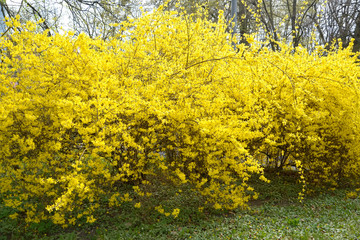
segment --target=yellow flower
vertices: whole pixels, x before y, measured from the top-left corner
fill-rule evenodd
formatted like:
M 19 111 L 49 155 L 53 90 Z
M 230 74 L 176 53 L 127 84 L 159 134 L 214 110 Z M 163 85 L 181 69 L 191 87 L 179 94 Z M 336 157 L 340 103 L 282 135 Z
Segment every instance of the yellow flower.
M 18 217 L 18 213 L 14 213 L 8 216 L 12 219 L 16 219 Z
M 180 209 L 176 208 L 172 210 L 174 211 L 171 213 L 174 218 L 177 218 L 180 212 Z
M 94 223 L 96 220 L 92 215 L 91 216 L 87 216 L 87 221 L 85 222 L 90 223 Z

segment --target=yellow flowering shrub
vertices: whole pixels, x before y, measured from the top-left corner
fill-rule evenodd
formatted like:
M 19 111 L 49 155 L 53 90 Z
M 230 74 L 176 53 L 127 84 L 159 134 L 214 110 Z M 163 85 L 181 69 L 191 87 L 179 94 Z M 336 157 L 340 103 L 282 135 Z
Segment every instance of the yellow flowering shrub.
M 160 9 L 126 23 L 117 37 L 106 41 L 90 38 L 83 34 L 75 36 L 71 33 L 49 37 L 46 32 L 38 33 L 34 22 L 19 26 L 18 19 L 12 19 L 12 24 L 18 26 L 11 35 L 0 38 L 1 59 L 0 78 L 0 192 L 6 206 L 14 208 L 27 222 L 38 222 L 47 218 L 64 226 L 76 223 L 79 218 L 91 223 L 95 221 L 93 214 L 106 195 L 109 206 L 114 207 L 131 200 L 136 208 L 142 208 L 139 199 L 152 196 L 145 186 L 163 181 L 178 186 L 190 184 L 193 190 L 203 195 L 215 209 L 244 207 L 249 199 L 258 197 L 247 183 L 252 174 L 260 174 L 262 180 L 266 181 L 261 163 L 265 155 L 269 158 L 270 164 L 283 157 L 282 166 L 292 160 L 300 161 L 304 173 L 310 181 L 337 182 L 343 178 L 351 178 L 359 175 L 358 93 L 359 67 L 349 48 L 326 52 L 322 49 L 310 54 L 304 48 L 292 49 L 283 44 L 280 52 L 271 52 L 261 43 L 253 42 L 252 46 L 238 45 L 235 52 L 223 16 L 216 24 L 203 19 Z M 134 186 L 126 193 L 119 189 L 128 184 Z M 181 210 L 176 207 L 170 215 L 176 218 Z M 161 206 L 155 210 L 165 212 Z
M 326 51 L 321 47 L 309 55 L 308 50 L 300 47 L 295 50 L 290 48 L 283 44 L 279 43 L 282 49 L 280 52 L 268 52 L 264 49 L 258 53 L 259 63 L 252 66 L 252 73 L 250 77 L 256 81 L 257 88 L 255 91 L 258 99 L 257 103 L 265 112 L 268 121 L 262 125 L 263 138 L 257 139 L 251 147 L 259 156 L 266 157 L 270 166 L 282 168 L 289 164 L 296 165 L 295 161 L 301 161 L 301 165 L 309 183 L 319 184 L 319 183 L 335 185 L 342 181 L 350 181 L 355 182 L 359 175 L 359 135 L 358 122 L 359 96 L 358 96 L 360 73 L 359 63 L 357 59 L 358 55 L 352 52 L 351 48 Z

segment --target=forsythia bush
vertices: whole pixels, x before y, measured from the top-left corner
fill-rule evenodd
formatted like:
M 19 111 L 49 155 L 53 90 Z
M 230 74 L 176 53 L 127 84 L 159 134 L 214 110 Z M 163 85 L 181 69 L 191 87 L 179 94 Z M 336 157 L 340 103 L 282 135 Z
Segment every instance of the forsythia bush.
M 49 219 L 66 227 L 85 217 L 89 223 L 95 221 L 92 214 L 107 199 L 108 206 L 116 206 L 124 202 L 133 201 L 132 196 L 151 197 L 151 193 L 146 191 L 148 185 L 157 184 L 161 181 L 179 186 L 190 183 L 192 190 L 201 194 L 216 208 L 244 207 L 249 199 L 257 196 L 247 181 L 255 173 L 264 181 L 262 162 L 266 156 L 269 165 L 282 167 L 296 160 L 308 182 L 335 183 L 348 179 L 355 179 L 360 175 L 359 117 L 359 65 L 350 49 L 327 51 L 320 48 L 310 54 L 301 47 L 295 50 L 282 43 L 281 52 L 271 52 L 264 43 L 255 42 L 252 36 L 247 37 L 252 46 L 239 45 L 235 52 L 223 17 L 215 24 L 201 17 L 188 16 L 166 11 L 161 9 L 125 24 L 119 36 L 110 40 L 92 39 L 84 35 L 75 36 L 71 33 L 49 37 L 46 32 L 37 33 L 35 23 L 20 24 L 17 18 L 7 23 L 16 27 L 11 35 L 0 38 L 1 53 L 0 82 L 0 191 L 6 205 L 18 211 L 10 217 L 23 217 L 29 223 Z M 123 185 L 133 185 L 130 192 L 124 194 Z M 180 213 L 176 207 L 171 214 L 175 217 Z M 134 207 L 141 207 L 141 202 L 136 202 Z M 160 205 L 155 210 L 165 212 Z
M 251 66 L 252 70 L 249 76 L 255 83 L 254 95 L 268 120 L 262 126 L 263 136 L 250 144 L 251 149 L 266 157 L 270 165 L 281 168 L 291 163 L 295 165 L 296 161 L 300 160 L 309 184 L 325 183 L 336 186 L 338 182 L 351 180 L 354 184 L 359 175 L 359 113 L 359 93 L 360 67 L 357 58 L 358 54 L 353 54 L 351 48 L 326 51 L 320 46 L 310 55 L 307 50 L 302 48 L 292 49 L 280 43 L 282 48 L 281 52 L 268 52 L 265 48 L 256 53 L 257 63 Z

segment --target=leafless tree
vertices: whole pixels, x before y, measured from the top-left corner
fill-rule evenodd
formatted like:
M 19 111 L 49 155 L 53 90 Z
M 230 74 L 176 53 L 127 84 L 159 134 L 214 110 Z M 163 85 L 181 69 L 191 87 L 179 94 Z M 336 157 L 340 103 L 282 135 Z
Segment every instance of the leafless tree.
M 352 38 L 356 39 L 355 40 L 355 45 L 354 50 L 359 50 L 358 46 L 360 38 L 359 37 L 359 31 L 360 25 L 359 21 L 360 15 L 360 0 L 328 0 L 326 4 L 321 7 L 323 12 L 319 18 L 313 20 L 318 26 L 317 30 L 318 30 L 319 39 L 321 44 L 330 44 L 334 42 L 337 43 L 340 39 L 344 47 L 348 46 Z
M 4 12 L 4 16 L 8 16 L 12 17 L 18 14 L 20 15 L 22 21 L 35 20 L 43 19 L 42 28 L 50 30 L 49 34 L 60 31 L 62 28 L 66 30 L 73 30 L 77 34 L 83 32 L 92 37 L 102 36 L 105 39 L 115 34 L 117 28 L 112 24 L 118 24 L 126 20 L 131 17 L 138 17 L 140 2 L 140 0 L 23 0 L 15 2 L 10 2 L 0 1 L 1 11 Z
M 300 45 L 311 48 L 312 39 L 324 45 L 337 44 L 340 39 L 344 47 L 348 46 L 351 40 L 354 39 L 354 51 L 360 51 L 360 0 L 242 0 L 238 0 L 237 31 L 240 36 L 240 42 L 246 43 L 245 34 L 258 33 L 261 38 L 269 37 L 270 41 L 269 47 L 274 50 L 280 50 L 277 42 L 281 39 L 296 47 Z M 118 29 L 110 23 L 120 24 L 127 19 L 140 16 L 139 5 L 146 6 L 150 9 L 155 8 L 164 3 L 166 0 L 149 0 L 145 1 L 137 0 L 20 0 L 15 7 L 10 1 L 0 1 L 1 13 L 5 16 L 13 17 L 20 13 L 22 20 L 37 20 L 41 18 L 46 19 L 40 26 L 44 29 L 50 29 L 49 33 L 60 31 L 61 27 L 74 30 L 76 34 L 83 32 L 92 37 L 102 36 L 105 40 L 114 35 Z M 191 14 L 196 12 L 198 7 L 206 9 L 207 17 L 213 21 L 217 21 L 219 16 L 219 10 L 223 10 L 225 16 L 230 22 L 231 16 L 230 11 L 231 7 L 230 0 L 223 1 L 215 0 L 170 0 L 166 8 L 181 11 Z

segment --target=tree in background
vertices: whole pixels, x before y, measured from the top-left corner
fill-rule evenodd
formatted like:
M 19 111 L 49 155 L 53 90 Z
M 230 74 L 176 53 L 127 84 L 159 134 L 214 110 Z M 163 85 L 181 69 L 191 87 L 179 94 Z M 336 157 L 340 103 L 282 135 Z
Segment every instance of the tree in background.
M 137 0 L 100 0 L 96 1 L 76 0 L 20 0 L 16 1 L 0 1 L 1 9 L 5 16 L 13 17 L 20 14 L 22 22 L 30 20 L 35 21 L 42 19 L 44 20 L 41 26 L 43 30 L 50 30 L 49 34 L 63 30 L 70 30 L 74 31 L 76 35 L 83 32 L 93 38 L 100 36 L 104 39 L 114 35 L 117 30 L 120 23 L 129 19 L 139 17 L 141 1 Z
M 247 6 L 248 10 L 254 12 L 260 20 L 262 25 L 259 32 L 264 31 L 266 35 L 276 41 L 280 38 L 286 40 L 295 47 L 302 45 L 311 48 L 313 39 L 321 45 L 330 45 L 340 39 L 343 46 L 347 47 L 352 39 L 355 39 L 354 51 L 359 50 L 360 14 L 360 0 L 293 0 L 270 0 L 266 1 L 252 0 L 240 0 Z M 276 44 L 271 42 L 272 49 L 276 50 Z
M 360 36 L 355 32 L 359 32 L 360 24 L 360 0 L 329 0 L 324 7 L 322 16 L 318 18 L 315 22 L 318 26 L 317 29 L 319 37 L 319 43 L 324 44 L 331 43 L 332 41 L 340 39 L 343 45 L 344 46 L 348 46 L 353 37 L 358 45 L 359 44 Z M 359 50 L 359 46 L 355 46 L 354 50 Z
M 322 45 L 336 43 L 340 39 L 344 47 L 348 46 L 352 38 L 355 39 L 354 48 L 354 52 L 360 49 L 360 0 L 265 0 L 238 0 L 237 31 L 240 36 L 240 41 L 244 42 L 243 34 L 257 33 L 262 40 L 266 37 L 271 38 L 270 47 L 274 50 L 278 50 L 278 46 L 276 42 L 281 39 L 285 39 L 289 43 L 296 47 L 300 45 L 311 48 L 314 40 Z M 218 10 L 223 10 L 227 19 L 230 19 L 231 1 L 207 0 L 196 1 L 192 0 L 183 0 L 179 1 L 173 0 L 169 2 L 169 8 L 192 13 L 195 11 L 195 3 L 208 9 L 208 14 L 210 19 L 217 20 Z M 167 1 L 162 0 L 154 0 L 150 2 L 156 7 Z
M 294 47 L 301 45 L 311 49 L 314 40 L 322 45 L 337 44 L 341 40 L 343 46 L 348 46 L 351 40 L 354 39 L 354 51 L 358 51 L 360 47 L 360 0 L 249 0 L 238 0 L 237 31 L 240 35 L 239 42 L 246 42 L 245 34 L 257 33 L 260 40 L 267 38 L 271 39 L 269 47 L 273 50 L 280 50 L 277 42 L 281 39 L 285 40 Z M 41 26 L 43 30 L 50 29 L 50 33 L 60 31 L 62 27 L 66 30 L 73 30 L 77 36 L 81 31 L 93 38 L 100 36 L 104 39 L 114 36 L 122 22 L 132 18 L 138 18 L 141 14 L 140 6 L 149 11 L 167 2 L 167 8 L 190 14 L 196 12 L 197 7 L 201 7 L 207 10 L 208 19 L 217 22 L 220 10 L 224 11 L 224 15 L 229 21 L 231 17 L 231 1 L 207 0 L 150 0 L 146 1 L 134 0 L 28 0 L 7 1 L 0 0 L 1 12 L 4 16 L 14 17 L 18 13 L 23 21 L 45 19 Z

